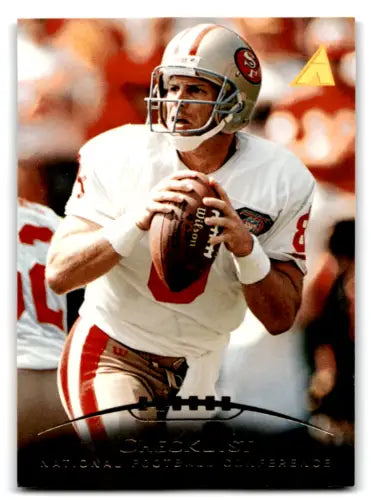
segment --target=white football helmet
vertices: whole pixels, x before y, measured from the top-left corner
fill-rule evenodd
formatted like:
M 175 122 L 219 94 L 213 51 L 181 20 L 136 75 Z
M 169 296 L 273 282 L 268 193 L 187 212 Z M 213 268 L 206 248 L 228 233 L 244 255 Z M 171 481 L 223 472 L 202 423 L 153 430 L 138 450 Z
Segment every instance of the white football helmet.
M 150 97 L 146 98 L 148 109 L 148 122 L 152 131 L 169 134 L 177 150 L 184 151 L 196 149 L 202 142 L 220 132 L 229 134 L 235 132 L 248 124 L 261 87 L 261 69 L 259 61 L 249 44 L 233 31 L 223 26 L 211 24 L 202 24 L 186 29 L 175 36 L 166 47 L 161 64 L 152 71 Z M 166 99 L 167 80 L 174 75 L 190 76 L 208 80 L 220 87 L 219 94 L 215 101 L 207 101 L 176 99 Z M 181 133 L 176 132 L 176 118 L 171 130 L 166 128 L 166 102 L 178 102 L 177 115 L 183 102 L 190 103 L 198 103 L 213 104 L 213 109 L 207 122 L 201 128 L 188 130 Z M 160 126 L 154 125 L 153 112 L 158 111 L 158 120 Z

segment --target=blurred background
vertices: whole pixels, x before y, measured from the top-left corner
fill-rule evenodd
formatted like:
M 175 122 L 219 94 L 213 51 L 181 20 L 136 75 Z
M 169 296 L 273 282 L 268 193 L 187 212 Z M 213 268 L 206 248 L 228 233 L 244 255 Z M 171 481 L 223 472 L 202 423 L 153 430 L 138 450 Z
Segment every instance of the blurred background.
M 18 23 L 18 140 L 19 184 L 23 174 L 27 181 L 22 191 L 27 199 L 48 205 L 61 217 L 77 173 L 77 152 L 84 142 L 108 129 L 128 123 L 144 123 L 146 118 L 144 97 L 148 96 L 151 72 L 160 62 L 165 45 L 179 30 L 203 22 L 215 22 L 235 30 L 251 44 L 261 61 L 263 78 L 262 89 L 249 132 L 282 144 L 299 156 L 317 180 L 317 188 L 306 240 L 308 269 L 302 306 L 295 326 L 288 332 L 277 337 L 270 336 L 259 322 L 248 313 L 242 326 L 232 334 L 231 344 L 226 352 L 218 389 L 236 401 L 279 411 L 317 423 L 333 432 L 333 437 L 320 433 L 310 433 L 311 438 L 339 446 L 352 446 L 354 431 L 354 228 L 355 206 L 355 24 L 352 18 L 132 18 L 128 19 L 20 19 Z M 321 44 L 325 45 L 336 85 L 327 87 L 291 87 L 291 83 Z M 244 425 L 262 432 L 284 433 L 296 429 L 295 425 L 284 420 L 250 414 L 244 419 Z M 83 294 L 80 290 L 69 302 L 69 325 L 74 321 Z

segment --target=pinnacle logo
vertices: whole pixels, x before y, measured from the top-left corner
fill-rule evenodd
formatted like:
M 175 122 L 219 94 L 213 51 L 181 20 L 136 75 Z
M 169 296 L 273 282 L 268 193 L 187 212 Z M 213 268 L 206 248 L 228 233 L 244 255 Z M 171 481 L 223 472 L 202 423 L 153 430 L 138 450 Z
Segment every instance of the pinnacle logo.
M 335 86 L 335 83 L 325 46 L 321 45 L 299 74 L 290 84 L 290 86 Z

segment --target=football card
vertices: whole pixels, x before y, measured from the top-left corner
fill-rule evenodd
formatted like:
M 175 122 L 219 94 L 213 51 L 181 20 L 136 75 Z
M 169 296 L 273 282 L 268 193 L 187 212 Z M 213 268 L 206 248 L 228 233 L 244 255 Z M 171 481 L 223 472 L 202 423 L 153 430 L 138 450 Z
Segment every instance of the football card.
M 18 19 L 17 33 L 18 143 L 17 373 L 18 486 L 26 489 L 61 490 L 275 490 L 334 489 L 354 487 L 355 357 L 355 94 L 356 80 L 355 17 L 158 18 Z M 193 169 L 204 173 L 204 185 L 191 178 Z

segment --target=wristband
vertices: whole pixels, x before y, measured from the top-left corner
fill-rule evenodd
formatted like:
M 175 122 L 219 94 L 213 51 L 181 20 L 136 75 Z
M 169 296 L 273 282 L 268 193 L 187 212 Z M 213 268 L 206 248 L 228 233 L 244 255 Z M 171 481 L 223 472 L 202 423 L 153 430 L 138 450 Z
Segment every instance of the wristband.
M 249 285 L 260 281 L 266 277 L 270 271 L 271 267 L 270 259 L 269 258 L 264 251 L 255 235 L 251 235 L 253 239 L 253 247 L 252 251 L 249 255 L 241 257 L 237 257 L 233 255 L 239 281 L 243 284 Z
M 144 235 L 145 231 L 139 228 L 132 219 L 130 219 L 126 214 L 106 224 L 103 229 L 103 234 L 117 253 L 123 257 L 128 257 L 137 243 L 139 242 Z

